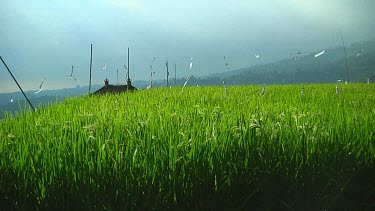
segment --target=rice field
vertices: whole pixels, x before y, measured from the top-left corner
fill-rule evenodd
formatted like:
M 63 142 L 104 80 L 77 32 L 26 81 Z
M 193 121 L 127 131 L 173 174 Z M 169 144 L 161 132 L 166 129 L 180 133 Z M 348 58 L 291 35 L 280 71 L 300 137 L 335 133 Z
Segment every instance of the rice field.
M 161 88 L 120 95 L 88 96 L 67 99 L 64 103 L 56 103 L 34 113 L 25 111 L 15 116 L 9 116 L 0 123 L 0 202 L 2 209 L 134 209 L 138 210 L 161 209 L 306 209 L 330 210 L 335 209 L 375 209 L 375 84 L 338 84 L 341 93 L 336 94 L 336 84 L 305 84 L 302 95 L 301 85 L 267 85 L 263 96 L 261 86 L 238 86 L 214 87 L 185 87 L 183 94 L 180 88 Z

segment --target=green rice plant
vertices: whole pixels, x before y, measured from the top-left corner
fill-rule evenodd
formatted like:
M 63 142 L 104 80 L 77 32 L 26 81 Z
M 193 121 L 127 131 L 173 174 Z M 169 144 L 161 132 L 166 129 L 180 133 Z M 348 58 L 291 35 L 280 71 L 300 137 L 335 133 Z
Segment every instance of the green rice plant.
M 114 95 L 88 96 L 67 99 L 64 103 L 55 103 L 34 113 L 24 111 L 17 115 L 8 117 L 0 123 L 0 204 L 6 209 L 185 209 L 231 209 L 340 209 L 344 208 L 369 209 L 374 208 L 375 182 L 373 176 L 375 172 L 375 147 L 373 126 L 375 122 L 375 85 L 351 84 L 340 87 L 340 95 L 336 95 L 334 84 L 305 84 L 302 96 L 301 85 L 269 85 L 264 96 L 260 95 L 260 86 L 229 86 L 230 94 L 223 95 L 223 87 L 185 87 L 183 95 L 180 88 L 164 89 L 160 88 Z

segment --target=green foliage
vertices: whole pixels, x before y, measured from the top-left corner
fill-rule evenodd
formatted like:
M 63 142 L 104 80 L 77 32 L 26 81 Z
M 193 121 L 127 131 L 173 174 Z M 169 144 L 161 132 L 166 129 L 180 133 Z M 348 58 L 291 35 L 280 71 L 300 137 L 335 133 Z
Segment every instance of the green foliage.
M 300 85 L 267 86 L 265 96 L 260 96 L 261 86 L 249 86 L 227 87 L 228 95 L 224 94 L 223 87 L 186 87 L 183 95 L 180 88 L 156 89 L 127 94 L 70 98 L 62 104 L 54 104 L 35 113 L 25 111 L 14 117 L 8 117 L 0 123 L 0 203 L 2 208 L 45 209 L 187 209 L 307 209 L 337 209 L 348 208 L 367 209 L 374 208 L 375 184 L 375 144 L 374 140 L 375 110 L 375 86 L 364 84 L 338 84 L 342 93 L 336 96 L 334 84 L 306 85 L 302 96 Z

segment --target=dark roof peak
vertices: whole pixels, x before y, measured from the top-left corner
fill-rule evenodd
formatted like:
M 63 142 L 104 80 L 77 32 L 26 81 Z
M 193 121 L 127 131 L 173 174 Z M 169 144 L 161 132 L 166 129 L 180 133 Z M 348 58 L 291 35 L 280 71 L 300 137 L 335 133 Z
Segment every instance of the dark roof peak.
M 124 92 L 138 90 L 133 86 L 131 84 L 131 80 L 127 80 L 127 85 L 111 85 L 110 86 L 109 81 L 107 77 L 104 81 L 105 85 L 101 88 L 93 93 L 93 94 L 97 94 L 114 93 L 119 93 Z

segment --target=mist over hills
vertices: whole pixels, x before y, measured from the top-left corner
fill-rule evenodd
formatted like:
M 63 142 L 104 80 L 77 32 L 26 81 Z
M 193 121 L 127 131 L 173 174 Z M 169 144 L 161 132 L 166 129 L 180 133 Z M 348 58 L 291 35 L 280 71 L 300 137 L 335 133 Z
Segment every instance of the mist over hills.
M 325 49 L 325 53 L 318 57 L 313 56 L 319 52 L 308 53 L 302 52 L 298 54 L 292 52 L 288 58 L 272 63 L 254 66 L 211 75 L 204 77 L 191 77 L 187 86 L 197 86 L 222 85 L 223 80 L 229 85 L 272 84 L 313 83 L 332 83 L 338 80 L 346 81 L 349 74 L 349 82 L 366 82 L 368 78 L 371 82 L 375 82 L 375 39 L 366 42 L 354 43 L 346 47 L 348 71 L 346 70 L 346 66 L 344 50 L 343 46 Z M 35 106 L 42 106 L 52 102 L 63 102 L 66 97 L 81 96 L 88 93 L 88 86 L 78 86 L 74 88 L 70 88 L 53 90 L 47 90 L 35 95 L 33 91 L 24 92 Z M 7 111 L 11 113 L 18 112 L 20 108 L 26 105 L 24 98 L 21 92 L 16 92 L 12 93 L 0 93 L 0 118 L 4 118 L 4 112 Z M 176 79 L 169 77 L 169 85 L 174 86 L 183 86 L 187 78 L 180 78 Z M 140 90 L 144 89 L 149 85 L 149 81 L 134 81 L 132 84 Z M 160 80 L 153 83 L 154 87 L 162 87 L 166 85 L 166 80 Z M 90 88 L 93 92 L 104 85 L 102 85 L 94 85 Z M 9 102 L 12 97 L 13 102 Z
M 246 68 L 229 72 L 222 74 L 217 74 L 213 76 L 230 81 L 234 84 L 247 84 L 252 83 L 256 84 L 261 83 L 275 83 L 279 84 L 290 83 L 327 83 L 334 82 L 338 80 L 347 80 L 347 73 L 345 61 L 345 55 L 343 46 L 334 48 L 325 49 L 325 53 L 318 57 L 313 56 L 318 52 L 307 54 L 303 53 L 296 59 L 291 58 L 268 64 Z M 373 82 L 375 78 L 375 40 L 366 42 L 353 44 L 346 48 L 349 78 L 349 81 L 364 82 L 369 78 Z
M 33 91 L 25 91 L 25 94 L 29 99 L 33 105 L 33 106 L 38 107 L 46 105 L 50 103 L 59 102 L 63 102 L 67 97 L 80 96 L 84 95 L 89 91 L 87 86 L 82 87 L 78 86 L 74 88 L 59 89 L 57 90 L 44 90 L 36 95 Z M 8 112 L 12 114 L 21 110 L 19 109 L 24 109 L 25 107 L 29 107 L 22 93 L 20 92 L 14 92 L 12 93 L 0 93 L 0 118 L 4 118 L 5 115 L 4 112 Z M 99 85 L 95 85 L 91 87 L 95 89 L 99 88 Z
M 369 77 L 371 83 L 375 81 L 375 40 L 365 42 L 355 43 L 347 47 L 346 46 L 348 71 L 346 69 L 345 55 L 343 46 L 333 48 L 323 49 L 325 53 L 318 57 L 314 56 L 317 52 L 307 54 L 303 52 L 299 55 L 291 54 L 290 58 L 267 64 L 254 66 L 226 72 L 220 73 L 198 78 L 192 77 L 189 81 L 188 85 L 221 85 L 223 81 L 230 85 L 269 84 L 314 83 L 332 83 L 338 80 L 346 81 L 348 74 L 350 82 L 366 82 Z M 182 85 L 186 79 L 181 79 L 177 81 L 177 85 Z M 296 56 L 298 59 L 292 59 Z M 163 86 L 163 83 L 158 84 Z
M 87 93 L 88 91 L 88 86 L 77 86 L 73 88 L 68 88 L 53 90 L 44 90 L 41 92 L 37 94 L 34 93 L 34 91 L 25 91 L 26 96 L 31 100 L 36 100 L 42 97 L 48 96 L 51 97 L 60 97 L 62 98 L 74 96 L 80 96 Z M 13 101 L 20 101 L 24 100 L 24 97 L 21 92 L 14 92 L 12 93 L 0 93 L 0 105 L 2 105 L 10 103 L 10 100 L 12 97 Z M 93 85 L 92 88 L 94 90 L 100 88 L 100 86 L 98 85 Z
M 38 107 L 45 106 L 52 103 L 56 103 L 63 102 L 67 98 L 71 97 L 82 96 L 88 93 L 88 86 L 77 86 L 73 88 L 68 88 L 52 90 L 44 90 L 36 95 L 33 91 L 26 91 L 25 93 L 33 105 L 34 107 Z M 5 112 L 12 114 L 20 111 L 22 109 L 30 107 L 27 102 L 21 92 L 14 92 L 12 93 L 0 93 L 0 119 L 5 117 Z M 91 85 L 91 93 L 101 88 L 104 84 L 102 85 Z M 149 82 L 143 81 L 137 81 L 133 83 L 137 86 L 143 86 Z M 13 99 L 13 102 L 10 101 Z

